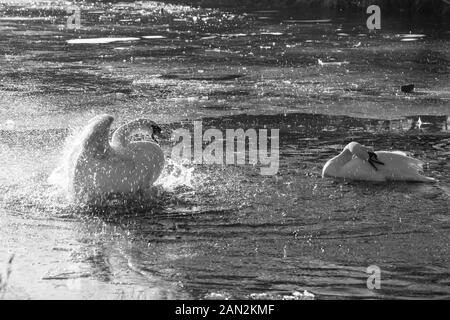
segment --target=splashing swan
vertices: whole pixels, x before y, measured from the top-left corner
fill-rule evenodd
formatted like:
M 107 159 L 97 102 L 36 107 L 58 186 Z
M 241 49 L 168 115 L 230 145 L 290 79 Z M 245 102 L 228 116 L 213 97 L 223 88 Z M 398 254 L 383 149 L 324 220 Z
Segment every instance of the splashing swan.
M 110 128 L 114 118 L 109 115 L 100 115 L 91 119 L 80 135 L 78 142 L 73 148 L 65 164 L 68 176 L 68 192 L 77 200 L 89 201 L 96 198 L 101 198 L 111 194 L 125 194 L 143 190 L 151 186 L 162 172 L 164 165 L 164 154 L 157 143 L 150 141 L 130 141 L 132 132 L 139 129 L 143 129 L 149 132 L 154 140 L 154 134 L 160 133 L 161 129 L 153 121 L 146 119 L 138 119 L 121 126 L 114 132 L 110 142 L 109 137 Z
M 405 153 L 400 151 L 380 151 L 374 152 L 370 149 L 356 142 L 350 142 L 341 153 L 328 161 L 325 165 L 322 172 L 322 177 L 333 177 L 353 180 L 374 181 L 405 181 L 428 182 L 436 182 L 435 179 L 421 175 L 423 166 L 423 162 L 417 159 L 410 157 Z

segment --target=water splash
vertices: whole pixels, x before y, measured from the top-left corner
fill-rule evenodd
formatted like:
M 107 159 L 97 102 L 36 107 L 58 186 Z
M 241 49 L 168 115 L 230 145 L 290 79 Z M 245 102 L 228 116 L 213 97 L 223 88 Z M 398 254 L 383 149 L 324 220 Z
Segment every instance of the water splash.
M 194 167 L 190 167 L 184 163 L 178 163 L 167 157 L 166 164 L 160 177 L 153 186 L 148 186 L 148 189 L 142 191 L 137 195 L 127 196 L 128 199 L 114 197 L 105 202 L 104 205 L 110 205 L 117 204 L 117 200 L 122 203 L 125 200 L 129 204 L 128 200 L 139 201 L 149 204 L 162 194 L 166 192 L 172 193 L 182 188 L 194 189 Z M 53 171 L 47 179 L 47 183 L 52 186 L 50 194 L 53 199 L 64 200 L 65 203 L 74 203 L 74 198 L 70 188 L 71 179 L 70 176 L 70 171 L 73 166 L 73 152 L 80 148 L 81 142 L 81 132 L 83 128 L 73 128 L 65 141 L 64 146 L 59 164 Z
M 58 165 L 52 172 L 48 178 L 47 183 L 56 187 L 57 187 L 58 192 L 65 195 L 67 199 L 72 199 L 69 186 L 70 186 L 70 168 L 73 167 L 73 161 L 71 161 L 71 156 L 76 150 L 80 148 L 81 144 L 81 133 L 83 129 L 82 127 L 75 127 L 77 128 L 72 128 L 70 132 L 65 141 L 63 149 L 61 158 L 58 163 Z

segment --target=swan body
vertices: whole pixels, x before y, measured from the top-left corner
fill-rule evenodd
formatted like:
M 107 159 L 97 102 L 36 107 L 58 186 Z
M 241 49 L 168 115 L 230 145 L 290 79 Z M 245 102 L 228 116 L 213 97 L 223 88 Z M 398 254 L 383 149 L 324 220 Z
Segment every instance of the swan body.
M 114 118 L 109 115 L 101 115 L 91 119 L 81 134 L 77 144 L 73 147 L 66 163 L 68 176 L 69 192 L 77 200 L 89 201 L 96 198 L 101 198 L 111 194 L 126 194 L 143 190 L 151 186 L 158 178 L 164 168 L 164 155 L 162 150 L 156 142 L 148 141 L 130 141 L 131 133 L 137 129 L 144 129 L 151 132 L 153 138 L 153 133 L 158 133 L 162 130 L 153 122 L 147 119 L 138 119 L 119 127 L 114 133 L 110 142 L 109 137 L 110 128 Z
M 404 181 L 427 182 L 435 182 L 435 179 L 421 175 L 424 163 L 417 159 L 410 157 L 406 153 L 399 151 L 380 151 L 374 152 L 356 142 L 350 142 L 341 153 L 328 161 L 325 165 L 322 171 L 322 177 L 331 177 L 365 181 Z

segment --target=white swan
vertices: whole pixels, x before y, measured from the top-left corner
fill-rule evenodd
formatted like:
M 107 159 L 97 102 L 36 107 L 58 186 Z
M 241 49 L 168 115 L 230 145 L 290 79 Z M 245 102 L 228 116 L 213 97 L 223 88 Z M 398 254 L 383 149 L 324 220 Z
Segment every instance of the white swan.
M 100 115 L 91 119 L 81 134 L 77 144 L 73 147 L 66 163 L 69 183 L 68 190 L 75 199 L 81 201 L 90 201 L 97 198 L 101 198 L 111 194 L 125 194 L 143 190 L 151 186 L 162 172 L 165 163 L 163 151 L 156 142 L 148 141 L 130 141 L 132 132 L 139 129 L 143 129 L 149 132 L 154 140 L 154 134 L 160 133 L 161 129 L 153 121 L 146 119 L 138 119 L 121 126 L 115 131 L 110 142 L 109 138 L 110 128 L 114 118 L 109 115 Z
M 435 182 L 435 179 L 421 175 L 423 167 L 423 162 L 417 159 L 410 157 L 403 152 L 397 151 L 380 151 L 374 152 L 370 149 L 356 142 L 350 142 L 341 153 L 328 161 L 325 165 L 322 172 L 322 177 L 333 177 L 353 180 L 372 181 L 405 181 L 428 182 Z

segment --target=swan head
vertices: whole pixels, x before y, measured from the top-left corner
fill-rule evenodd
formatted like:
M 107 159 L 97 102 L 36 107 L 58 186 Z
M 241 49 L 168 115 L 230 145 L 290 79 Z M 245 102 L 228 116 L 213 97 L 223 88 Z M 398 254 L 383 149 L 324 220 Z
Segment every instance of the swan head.
M 157 142 L 157 140 L 155 136 L 159 136 L 161 134 L 162 130 L 160 126 L 153 121 L 145 118 L 141 118 L 136 120 L 138 127 L 147 131 L 148 131 L 152 139 L 156 142 Z
M 361 159 L 366 161 L 369 160 L 370 156 L 370 153 L 373 153 L 373 150 L 362 145 L 357 142 L 352 142 L 348 144 L 347 145 L 344 149 L 349 151 L 355 156 Z
M 344 152 L 346 150 L 350 151 L 353 155 L 361 159 L 361 160 L 368 161 L 368 162 L 375 170 L 376 171 L 378 170 L 375 164 L 382 165 L 384 165 L 384 163 L 378 160 L 378 156 L 377 155 L 373 150 L 373 149 L 366 147 L 362 145 L 357 142 L 351 142 L 344 148 Z
M 112 136 L 111 144 L 118 147 L 126 147 L 133 139 L 132 133 L 137 130 L 144 131 L 149 134 L 152 140 L 157 144 L 159 144 L 155 136 L 159 136 L 162 132 L 161 127 L 151 120 L 144 118 L 140 118 L 127 123 L 123 125 L 116 130 Z

